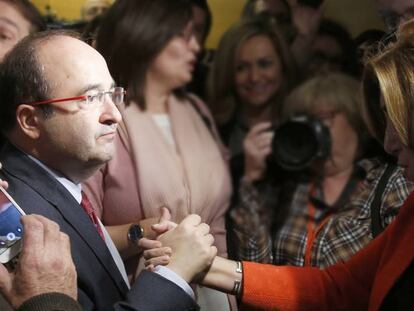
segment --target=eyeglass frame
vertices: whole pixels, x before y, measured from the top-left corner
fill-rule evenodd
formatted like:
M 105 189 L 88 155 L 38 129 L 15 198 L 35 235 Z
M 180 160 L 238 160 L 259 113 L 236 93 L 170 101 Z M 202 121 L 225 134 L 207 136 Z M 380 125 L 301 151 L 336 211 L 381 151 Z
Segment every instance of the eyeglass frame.
M 22 105 L 29 105 L 33 106 L 44 105 L 54 103 L 59 103 L 69 101 L 79 101 L 83 100 L 87 102 L 91 102 L 91 98 L 99 96 L 113 94 L 116 92 L 116 89 L 120 89 L 118 90 L 124 97 L 126 94 L 126 90 L 122 87 L 114 87 L 112 91 L 101 91 L 94 95 L 84 95 L 73 97 L 64 98 L 52 99 L 42 101 L 38 101 L 19 104 Z

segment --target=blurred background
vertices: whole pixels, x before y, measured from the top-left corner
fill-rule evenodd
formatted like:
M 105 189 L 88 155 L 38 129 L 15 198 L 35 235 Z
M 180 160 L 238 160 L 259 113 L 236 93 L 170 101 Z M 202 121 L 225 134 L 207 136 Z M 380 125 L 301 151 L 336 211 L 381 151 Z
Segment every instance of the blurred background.
M 325 16 L 333 19 L 339 22 L 347 28 L 351 33 L 354 36 L 368 29 L 372 28 L 383 29 L 383 24 L 379 18 L 374 7 L 373 0 L 346 1 L 344 0 L 325 0 L 324 6 L 325 10 Z M 206 44 L 207 48 L 213 49 L 217 46 L 219 39 L 224 31 L 233 23 L 239 19 L 245 0 L 210 0 L 208 1 L 213 13 L 213 27 Z M 79 21 L 81 17 L 81 10 L 86 0 L 72 0 L 68 1 L 58 0 L 31 0 L 39 8 L 42 13 L 67 22 Z

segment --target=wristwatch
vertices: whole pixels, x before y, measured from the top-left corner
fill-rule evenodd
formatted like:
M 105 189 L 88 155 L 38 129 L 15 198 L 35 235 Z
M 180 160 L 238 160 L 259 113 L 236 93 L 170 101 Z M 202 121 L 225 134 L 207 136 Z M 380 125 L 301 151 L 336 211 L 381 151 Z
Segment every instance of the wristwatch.
M 140 239 L 144 237 L 144 231 L 142 227 L 140 225 L 136 224 L 132 224 L 129 229 L 127 235 L 128 240 L 133 243 L 136 244 Z

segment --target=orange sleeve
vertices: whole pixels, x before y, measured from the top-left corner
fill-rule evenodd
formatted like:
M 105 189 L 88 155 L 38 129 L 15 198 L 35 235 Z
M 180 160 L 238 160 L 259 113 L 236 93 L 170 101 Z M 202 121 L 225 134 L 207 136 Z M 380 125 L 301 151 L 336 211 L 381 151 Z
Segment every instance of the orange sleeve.
M 399 276 L 397 270 L 403 260 L 407 266 L 411 261 L 411 257 L 407 255 L 407 245 L 411 245 L 413 231 L 414 215 L 412 211 L 414 203 L 414 192 L 412 192 L 401 209 L 397 218 L 387 229 L 364 248 L 353 256 L 349 261 L 339 263 L 324 270 L 316 268 L 310 268 L 266 265 L 248 262 L 243 262 L 244 273 L 243 280 L 243 294 L 242 301 L 245 310 L 367 310 L 369 305 L 372 309 L 378 309 L 382 300 L 387 292 L 386 288 Z M 379 278 L 380 273 L 382 278 L 380 283 L 375 287 L 376 291 L 372 291 L 375 280 Z
M 244 271 L 243 300 L 243 310 L 348 310 L 366 310 L 368 305 L 369 291 L 357 282 L 352 282 L 343 264 L 337 265 L 335 270 L 320 270 L 316 268 L 309 268 L 265 265 L 261 264 L 247 262 L 243 262 Z
M 312 268 L 266 265 L 248 262 L 243 262 L 244 273 L 243 286 L 243 302 L 246 310 L 367 310 L 370 296 L 375 277 L 380 265 L 380 260 L 383 254 L 384 248 L 393 232 L 393 223 L 386 232 L 375 239 L 366 247 L 345 263 L 339 263 L 324 270 Z

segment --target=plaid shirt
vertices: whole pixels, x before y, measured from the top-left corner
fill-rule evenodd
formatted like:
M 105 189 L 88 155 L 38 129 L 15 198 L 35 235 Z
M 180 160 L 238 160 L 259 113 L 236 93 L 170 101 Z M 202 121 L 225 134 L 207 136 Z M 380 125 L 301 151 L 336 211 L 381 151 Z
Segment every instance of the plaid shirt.
M 237 238 L 238 254 L 239 258 L 243 260 L 282 265 L 305 266 L 304 260 L 308 236 L 307 227 L 310 220 L 315 228 L 325 221 L 315 237 L 311 251 L 311 265 L 323 268 L 348 259 L 372 240 L 370 205 L 374 197 L 376 187 L 387 165 L 376 159 L 366 159 L 359 162 L 357 166 L 364 172 L 362 179 L 340 205 L 332 206 L 321 204 L 314 204 L 315 208 L 314 218 L 310 217 L 308 205 L 310 201 L 318 200 L 318 193 L 311 199 L 309 183 L 298 183 L 295 188 L 283 222 L 274 233 L 272 229 L 275 219 L 275 212 L 277 205 L 269 206 L 265 196 L 255 187 L 241 181 L 239 192 L 239 201 L 230 214 L 234 224 L 234 232 Z M 413 187 L 402 175 L 402 170 L 398 168 L 392 174 L 383 193 L 380 214 L 383 227 L 391 223 L 406 198 Z M 280 189 L 273 188 L 272 196 L 279 196 Z

